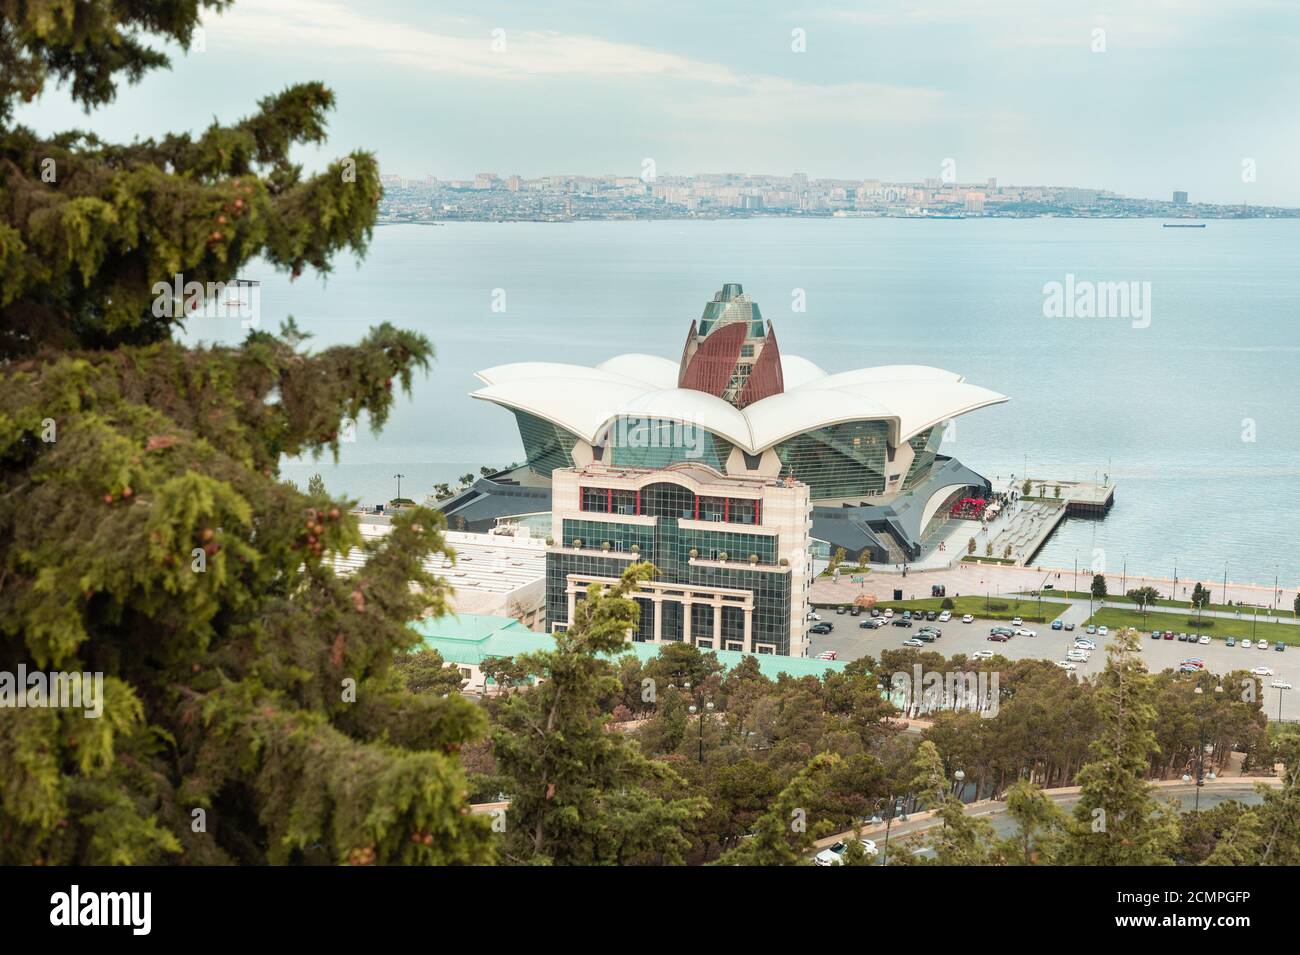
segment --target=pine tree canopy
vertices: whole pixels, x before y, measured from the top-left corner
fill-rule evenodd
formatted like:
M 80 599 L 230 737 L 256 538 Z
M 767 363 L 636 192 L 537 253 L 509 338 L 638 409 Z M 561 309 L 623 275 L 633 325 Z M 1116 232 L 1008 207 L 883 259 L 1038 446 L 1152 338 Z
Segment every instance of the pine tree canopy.
M 231 125 L 118 145 L 75 130 L 46 138 L 12 122 L 16 105 L 59 83 L 89 109 L 112 100 L 118 86 L 166 64 L 162 40 L 188 45 L 208 0 L 0 0 L 0 670 L 103 674 L 102 714 L 42 707 L 0 709 L 0 863 L 481 862 L 492 858 L 487 819 L 469 815 L 459 747 L 487 732 L 482 712 L 457 694 L 417 692 L 392 664 L 419 641 L 408 621 L 445 608 L 446 583 L 425 571 L 421 558 L 446 549 L 441 515 L 419 507 L 402 515 L 382 542 L 363 541 L 346 502 L 299 491 L 277 477 L 281 456 L 337 450 L 342 420 L 366 417 L 378 428 L 392 408 L 394 382 L 406 389 L 434 355 L 426 339 L 380 324 L 355 345 L 308 352 L 290 319 L 277 335 L 253 326 L 238 347 L 185 347 L 176 340 L 187 309 L 158 309 L 157 283 L 231 281 L 254 258 L 297 276 L 306 266 L 324 272 L 339 251 L 364 252 L 381 192 L 374 157 L 358 151 L 310 177 L 288 159 L 292 146 L 322 142 L 333 95 L 318 82 L 295 86 L 261 100 L 255 113 Z M 368 563 L 349 579 L 334 574 L 331 556 L 362 547 Z

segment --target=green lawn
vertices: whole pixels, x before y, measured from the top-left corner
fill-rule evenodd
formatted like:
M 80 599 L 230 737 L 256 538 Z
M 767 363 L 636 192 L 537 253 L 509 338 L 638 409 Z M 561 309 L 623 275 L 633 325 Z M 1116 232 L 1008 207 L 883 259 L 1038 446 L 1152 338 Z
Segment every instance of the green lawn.
M 1008 596 L 994 597 L 988 600 L 983 596 L 973 595 L 949 598 L 954 605 L 951 609 L 954 616 L 959 617 L 967 613 L 986 619 L 1009 620 L 1018 615 L 1028 622 L 1049 623 L 1067 608 L 1065 604 L 1044 599 L 1040 607 L 1038 599 Z M 891 608 L 897 610 L 942 610 L 944 598 L 925 598 L 905 601 L 881 601 L 876 604 L 880 609 Z M 994 606 L 1005 605 L 1005 610 L 986 610 L 987 603 Z
M 1145 623 L 1141 612 L 1114 608 L 1104 608 L 1093 614 L 1088 623 L 1114 628 L 1131 627 L 1148 632 L 1153 629 L 1172 629 L 1178 632 L 1194 632 L 1208 634 L 1214 639 L 1223 639 L 1230 635 L 1238 639 L 1263 639 L 1273 642 L 1280 640 L 1288 645 L 1300 646 L 1300 626 L 1290 623 L 1277 623 L 1260 621 L 1254 628 L 1250 619 L 1203 618 L 1198 627 L 1194 617 L 1167 613 L 1147 613 Z
M 1212 603 L 1206 609 L 1211 610 L 1229 612 L 1240 611 L 1244 619 L 1254 614 L 1254 607 L 1249 605 L 1227 605 Z M 1172 608 L 1190 609 L 1192 605 L 1190 601 L 1161 598 L 1155 602 L 1153 606 Z M 1089 600 L 1090 593 L 1055 589 L 1043 592 L 1063 597 L 1084 600 Z M 1108 595 L 1105 599 L 1106 603 L 1136 606 L 1138 602 L 1126 595 Z M 1294 611 L 1284 608 L 1278 612 L 1283 618 L 1294 619 Z M 1260 609 L 1260 616 L 1264 615 L 1264 608 Z

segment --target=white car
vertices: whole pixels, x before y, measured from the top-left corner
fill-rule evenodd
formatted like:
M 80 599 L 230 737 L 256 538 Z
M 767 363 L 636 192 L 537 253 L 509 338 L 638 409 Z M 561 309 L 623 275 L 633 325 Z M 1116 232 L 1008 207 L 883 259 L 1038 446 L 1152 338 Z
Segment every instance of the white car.
M 1108 627 L 1104 625 L 1098 627 L 1098 636 L 1104 637 L 1108 635 Z
M 969 624 L 974 622 L 974 616 L 968 613 L 962 616 L 962 623 Z
M 886 608 L 883 612 L 882 616 L 886 619 L 890 619 L 894 616 L 894 612 L 893 608 Z
M 1019 616 L 1015 616 L 1011 622 L 1013 627 L 1018 627 L 1022 626 L 1023 622 L 1022 618 Z
M 944 610 L 940 613 L 938 618 L 939 622 L 949 622 L 952 616 L 951 612 L 947 610 Z
M 1079 663 L 1085 663 L 1090 659 L 1090 655 L 1087 651 L 1077 650 L 1072 650 L 1067 653 L 1066 658 L 1069 661 Z
M 972 659 L 990 659 L 995 655 L 994 651 L 986 650 L 977 650 L 972 655 Z
M 915 648 L 924 647 L 926 643 L 916 638 L 909 638 L 902 643 L 902 646 Z
M 1268 641 L 1264 640 L 1259 640 L 1256 645 L 1258 649 L 1262 649 L 1265 650 L 1269 649 L 1269 645 Z
M 809 620 L 816 621 L 820 621 L 821 617 L 814 611 L 809 611 L 807 618 Z
M 1097 648 L 1096 642 L 1080 637 L 1075 639 L 1073 644 L 1074 648 L 1091 651 Z
M 1078 669 L 1076 663 L 1069 661 L 1057 661 L 1055 665 L 1064 670 L 1069 671 L 1074 671 Z
M 1270 683 L 1270 687 L 1282 690 L 1292 690 L 1293 688 L 1292 683 L 1282 680 L 1275 680 Z
M 1254 668 L 1250 671 L 1253 675 L 1260 676 L 1274 676 L 1274 670 L 1266 666 L 1259 666 Z
M 1037 636 L 1037 632 L 1029 629 L 1020 628 L 1015 630 L 1015 636 L 1022 637 L 1028 637 L 1032 638 Z
M 814 863 L 818 866 L 835 866 L 843 864 L 843 856 L 849 846 L 846 842 L 841 841 L 828 848 L 821 851 L 814 857 Z M 876 845 L 871 839 L 861 839 L 862 846 L 867 856 L 875 856 L 878 852 Z
M 1198 644 L 1203 645 L 1208 645 L 1212 642 L 1208 635 L 1201 635 L 1198 641 Z
M 1246 649 L 1250 649 L 1252 647 L 1252 643 L 1250 639 L 1243 639 L 1240 644 L 1242 648 Z

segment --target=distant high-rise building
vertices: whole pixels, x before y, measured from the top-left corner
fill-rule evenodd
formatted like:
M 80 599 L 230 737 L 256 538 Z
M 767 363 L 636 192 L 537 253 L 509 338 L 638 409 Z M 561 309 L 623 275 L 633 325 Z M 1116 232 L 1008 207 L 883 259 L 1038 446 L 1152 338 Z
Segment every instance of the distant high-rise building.
M 964 199 L 964 208 L 967 213 L 983 213 L 984 209 L 985 194 L 981 192 L 966 192 Z
M 791 178 L 793 191 L 797 193 L 807 189 L 808 179 L 806 174 L 802 173 L 794 173 Z
M 1174 205 L 1186 205 L 1188 201 L 1188 193 L 1185 191 L 1174 191 L 1172 200 Z
M 475 178 L 474 185 L 474 189 L 489 189 L 494 188 L 499 178 L 493 173 L 478 173 Z

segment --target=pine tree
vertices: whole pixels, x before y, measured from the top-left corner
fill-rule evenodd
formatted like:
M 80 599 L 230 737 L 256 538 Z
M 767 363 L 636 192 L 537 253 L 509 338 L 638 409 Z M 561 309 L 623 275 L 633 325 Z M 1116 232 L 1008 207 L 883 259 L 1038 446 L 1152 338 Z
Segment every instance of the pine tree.
M 1106 668 L 1099 678 L 1098 696 L 1103 728 L 1090 747 L 1092 759 L 1081 768 L 1075 780 L 1082 789 L 1063 856 L 1068 865 L 1167 865 L 1178 833 L 1176 817 L 1168 807 L 1157 802 L 1146 779 L 1153 757 L 1159 750 L 1154 730 L 1156 713 L 1153 682 L 1140 658 L 1137 630 L 1125 629 L 1117 633 L 1108 653 Z
M 556 634 L 556 649 L 518 655 L 516 665 L 540 679 L 536 687 L 513 692 L 498 712 L 493 731 L 493 749 L 499 772 L 509 780 L 509 804 L 502 855 L 515 863 L 594 865 L 649 861 L 679 863 L 690 844 L 683 831 L 704 815 L 708 803 L 701 798 L 673 798 L 685 783 L 667 765 L 645 757 L 636 741 L 606 728 L 610 718 L 598 705 L 602 698 L 615 696 L 621 688 L 608 656 L 627 650 L 627 633 L 638 625 L 639 607 L 630 594 L 656 571 L 648 562 L 630 564 L 619 582 L 604 590 L 597 584 L 579 605 L 568 631 Z
M 340 421 L 366 413 L 377 428 L 391 409 L 394 379 L 406 388 L 433 355 L 427 340 L 380 324 L 358 344 L 308 353 L 291 319 L 273 336 L 256 320 L 239 347 L 185 348 L 172 339 L 212 283 L 228 282 L 254 257 L 297 276 L 308 266 L 324 273 L 339 250 L 365 251 L 381 191 L 374 157 L 358 151 L 310 177 L 288 158 L 294 145 L 322 142 L 333 95 L 317 82 L 287 88 L 236 124 L 118 145 L 78 131 L 44 138 L 12 121 L 15 105 L 62 81 L 87 109 L 112 101 L 119 83 L 166 64 L 165 40 L 187 47 L 207 0 L 39 2 L 4 6 L 0 19 L 0 672 L 33 669 L 103 673 L 103 716 L 55 708 L 0 710 L 0 863 L 481 862 L 492 858 L 488 820 L 469 815 L 458 747 L 486 731 L 482 713 L 458 696 L 411 693 L 391 665 L 419 639 L 406 623 L 425 610 L 444 611 L 444 584 L 423 570 L 422 556 L 445 550 L 439 515 L 419 508 L 398 517 L 383 542 L 363 542 L 345 504 L 310 498 L 277 478 L 281 456 L 337 450 Z M 329 558 L 360 546 L 369 560 L 350 580 L 335 575 Z M 169 291 L 174 280 L 201 285 L 180 304 Z

